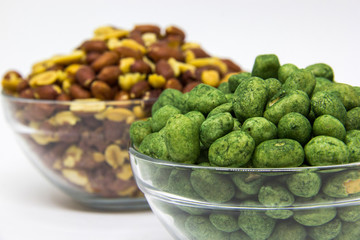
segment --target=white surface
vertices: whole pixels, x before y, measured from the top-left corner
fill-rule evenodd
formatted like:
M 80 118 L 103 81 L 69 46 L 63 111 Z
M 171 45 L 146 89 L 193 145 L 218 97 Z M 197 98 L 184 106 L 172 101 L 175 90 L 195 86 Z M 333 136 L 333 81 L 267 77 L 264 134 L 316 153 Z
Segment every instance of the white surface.
M 99 26 L 108 24 L 129 29 L 135 24 L 146 23 L 154 23 L 164 27 L 174 24 L 180 26 L 187 32 L 188 40 L 198 42 L 211 54 L 222 57 L 228 57 L 234 60 L 246 70 L 250 70 L 257 54 L 276 53 L 282 63 L 295 63 L 299 68 L 318 62 L 325 62 L 333 67 L 336 81 L 359 85 L 360 24 L 360 2 L 347 0 L 337 1 L 313 1 L 307 0 L 297 1 L 238 1 L 234 0 L 208 1 L 184 0 L 180 2 L 161 0 L 143 1 L 139 0 L 123 1 L 76 1 L 65 0 L 56 2 L 41 0 L 28 1 L 12 0 L 0 0 L 0 75 L 11 69 L 17 69 L 26 76 L 34 62 L 62 53 L 68 53 L 85 39 L 90 38 L 94 29 Z M 79 206 L 45 180 L 33 167 L 18 148 L 1 112 L 0 123 L 1 164 L 0 169 L 0 240 L 37 239 L 65 239 L 70 240 L 91 239 L 171 239 L 168 234 L 150 211 L 140 212 L 113 213 L 93 211 Z

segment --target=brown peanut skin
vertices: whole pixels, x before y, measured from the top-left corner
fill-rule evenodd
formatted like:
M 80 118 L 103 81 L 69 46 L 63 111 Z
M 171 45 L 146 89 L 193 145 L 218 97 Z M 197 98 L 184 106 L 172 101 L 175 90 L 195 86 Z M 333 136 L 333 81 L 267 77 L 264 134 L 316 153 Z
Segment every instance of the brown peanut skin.
M 104 82 L 100 81 L 94 81 L 92 85 L 91 86 L 91 92 L 94 97 L 98 99 L 105 100 L 109 100 L 113 99 L 113 92 L 109 85 Z
M 161 75 L 166 79 L 174 78 L 175 76 L 174 72 L 172 68 L 168 62 L 166 60 L 162 59 L 163 60 L 160 60 L 156 63 L 155 72 L 160 75 Z
M 111 86 L 116 85 L 119 77 L 121 73 L 121 71 L 118 66 L 106 66 L 101 70 L 97 76 L 97 79 L 101 81 L 105 82 Z
M 188 49 L 195 55 L 195 58 L 206 58 L 210 57 L 210 55 L 206 53 L 203 49 L 199 48 L 190 48 L 192 49 Z
M 86 54 L 85 62 L 90 65 L 98 58 L 102 55 L 101 54 L 100 52 L 90 52 Z
M 75 80 L 82 86 L 86 88 L 88 88 L 94 80 L 95 78 L 95 73 L 93 69 L 91 67 L 87 66 L 83 66 L 79 68 L 75 75 Z
M 183 93 L 189 92 L 195 87 L 201 83 L 202 82 L 190 82 L 192 83 L 188 83 L 183 89 Z
M 26 80 L 23 80 L 17 85 L 16 90 L 18 93 L 19 93 L 26 89 L 30 87 L 29 84 L 30 83 Z
M 89 98 L 91 97 L 91 93 L 87 90 L 83 88 L 80 85 L 76 84 L 72 84 L 69 89 L 69 93 L 72 99 L 84 99 Z
M 154 25 L 150 25 L 146 24 L 148 25 L 136 25 L 134 28 L 135 31 L 139 31 L 141 34 L 148 33 L 153 33 L 157 35 L 158 36 L 160 36 L 160 28 L 158 26 Z
M 116 93 L 116 94 L 114 98 L 114 100 L 118 101 L 129 100 L 130 98 L 130 96 L 128 92 L 121 90 L 120 92 Z
M 108 48 L 105 42 L 106 41 L 98 40 L 88 40 L 83 43 L 80 48 L 86 52 L 99 52 L 101 53 L 107 50 L 108 50 Z
M 130 38 L 128 39 L 131 39 L 144 46 L 145 46 L 145 44 L 142 38 L 142 33 L 140 31 L 134 30 L 132 31 L 131 31 L 128 37 Z
M 185 86 L 190 83 L 196 81 L 196 77 L 194 73 L 192 71 L 188 70 L 186 71 L 181 75 L 179 80 L 180 80 L 183 85 Z
M 131 65 L 130 70 L 130 71 L 135 73 L 137 72 L 143 74 L 150 74 L 152 72 L 151 68 L 147 63 L 140 59 L 141 60 L 137 60 Z
M 126 58 L 130 57 L 136 59 L 136 60 L 141 59 L 142 59 L 143 55 L 139 50 L 135 50 L 128 47 L 117 47 L 119 48 L 115 48 L 114 50 L 118 55 L 121 58 Z
M 147 81 L 143 80 L 141 81 L 140 81 L 133 86 L 130 91 L 130 98 L 134 99 L 135 98 L 139 98 L 145 94 L 145 92 L 149 91 L 150 89 L 150 85 Z
M 19 95 L 22 98 L 33 99 L 35 98 L 33 89 L 29 88 L 22 90 Z
M 56 90 L 55 91 L 54 85 L 44 85 L 46 86 L 41 86 L 34 88 L 34 95 L 37 99 L 52 100 L 56 99 L 59 94 Z
M 119 57 L 115 52 L 111 51 L 106 51 L 108 52 L 105 52 L 92 63 L 91 66 L 95 71 L 95 72 L 99 72 L 100 70 L 106 66 L 115 65 L 117 65 L 119 61 Z
M 184 31 L 179 28 L 175 26 L 170 26 L 166 28 L 166 36 L 167 38 L 171 36 L 175 36 L 181 41 L 179 42 L 184 42 L 185 38 L 185 34 Z
M 174 48 L 170 47 L 165 43 L 158 42 L 151 45 L 149 48 L 148 56 L 155 62 L 157 62 L 162 59 L 167 60 L 170 58 L 174 58 L 179 61 L 184 61 L 184 56 L 182 52 L 179 48 Z
M 226 64 L 228 69 L 228 73 L 237 72 L 241 72 L 242 70 L 239 66 L 229 59 L 222 59 L 220 60 Z
M 58 101 L 70 101 L 71 99 L 71 98 L 68 94 L 64 93 L 63 93 L 59 95 L 58 95 L 56 99 Z
M 174 89 L 178 89 L 176 90 L 182 91 L 183 89 L 183 87 L 181 83 L 178 79 L 174 78 L 172 78 L 168 80 L 165 85 L 165 89 L 169 88 Z
M 15 75 L 16 77 L 21 78 L 22 78 L 21 74 L 16 71 L 12 71 L 14 70 L 6 72 L 3 78 L 3 79 L 10 80 L 11 76 Z

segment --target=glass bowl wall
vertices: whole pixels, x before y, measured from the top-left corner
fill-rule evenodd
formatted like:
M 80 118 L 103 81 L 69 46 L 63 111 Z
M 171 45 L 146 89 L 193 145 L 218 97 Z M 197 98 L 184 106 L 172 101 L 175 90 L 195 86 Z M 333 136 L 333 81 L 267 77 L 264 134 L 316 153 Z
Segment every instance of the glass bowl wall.
M 351 239 L 360 239 L 360 163 L 355 163 L 344 165 L 313 167 L 284 168 L 280 169 L 221 168 L 182 164 L 155 159 L 144 155 L 130 147 L 130 158 L 133 170 L 138 186 L 144 193 L 152 210 L 175 239 L 226 239 L 279 240 L 336 239 L 340 240 Z
M 10 96 L 2 93 L 3 108 L 7 121 L 12 128 L 20 145 L 26 155 L 45 177 L 77 201 L 88 206 L 96 208 L 121 210 L 126 209 L 147 209 L 148 205 L 142 193 L 138 188 L 132 173 L 128 154 L 129 130 L 131 123 L 137 120 L 147 118 L 150 114 L 151 107 L 155 100 L 107 101 L 86 100 L 64 101 L 52 101 L 23 99 Z

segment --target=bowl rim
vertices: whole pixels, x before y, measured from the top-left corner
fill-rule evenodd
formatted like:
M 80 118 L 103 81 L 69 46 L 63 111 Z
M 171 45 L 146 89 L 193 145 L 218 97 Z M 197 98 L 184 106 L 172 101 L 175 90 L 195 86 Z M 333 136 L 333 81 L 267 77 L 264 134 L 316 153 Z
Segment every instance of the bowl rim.
M 100 103 L 104 103 L 107 105 L 131 105 L 144 103 L 151 102 L 155 102 L 158 98 L 141 99 L 121 100 L 102 100 L 94 98 L 80 99 L 69 100 L 63 101 L 54 100 L 38 99 L 31 99 L 18 97 L 8 94 L 2 90 L 1 91 L 1 96 L 8 101 L 19 103 L 35 103 L 59 105 L 70 105 L 75 103 L 92 104 Z
M 179 163 L 166 160 L 157 159 L 143 154 L 136 150 L 132 143 L 130 143 L 129 148 L 129 153 L 139 158 L 143 161 L 149 162 L 157 165 L 188 169 L 194 170 L 199 169 L 204 169 L 216 171 L 227 172 L 235 172 L 268 173 L 291 172 L 299 172 L 310 171 L 314 172 L 319 171 L 327 171 L 350 170 L 354 170 L 360 167 L 360 162 L 349 163 L 345 164 L 332 165 L 316 166 L 293 167 L 279 168 L 246 168 L 242 167 L 236 168 L 232 167 L 206 166 L 202 166 L 193 164 Z

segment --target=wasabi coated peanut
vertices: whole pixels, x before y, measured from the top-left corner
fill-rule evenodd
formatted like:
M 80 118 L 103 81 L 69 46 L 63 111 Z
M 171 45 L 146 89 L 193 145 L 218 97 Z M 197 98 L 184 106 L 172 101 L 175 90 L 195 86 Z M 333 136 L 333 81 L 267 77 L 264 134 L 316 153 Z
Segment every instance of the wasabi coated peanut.
M 189 118 L 181 114 L 177 114 L 177 115 L 170 117 L 166 125 L 164 134 L 165 142 L 169 155 L 172 161 L 186 163 L 194 163 L 200 154 L 199 130 L 194 122 Z
M 188 98 L 186 102 L 186 106 L 188 111 L 192 111 L 193 110 L 198 111 L 206 115 L 207 114 L 214 108 L 218 106 L 227 102 L 227 100 L 224 93 L 217 89 L 208 85 L 204 84 L 199 84 L 189 92 Z
M 258 199 L 261 204 L 267 207 L 280 207 L 289 206 L 293 204 L 294 202 L 294 196 L 284 187 L 280 185 L 276 184 L 266 184 L 261 187 L 259 192 L 258 195 Z
M 185 222 L 185 229 L 186 229 L 188 233 L 194 237 L 194 239 L 201 240 L 225 240 L 229 239 L 229 234 L 221 231 L 215 228 L 207 217 L 199 216 L 189 216 Z
M 305 92 L 309 96 L 311 96 L 316 84 L 316 80 L 314 75 L 309 70 L 303 69 L 300 69 L 296 70 L 287 78 L 285 82 L 282 86 L 283 89 L 288 90 L 301 90 Z
M 225 135 L 230 132 L 231 132 L 234 126 L 234 122 L 233 118 L 231 114 L 227 112 L 223 113 L 220 113 L 212 116 L 208 118 L 201 124 L 200 131 L 200 140 L 205 147 L 209 148 L 212 143 L 217 139 L 224 136 Z
M 310 110 L 310 100 L 307 94 L 301 90 L 289 91 L 285 91 L 283 90 L 278 93 L 267 103 L 265 111 L 263 116 L 267 119 L 275 124 L 277 124 L 282 117 L 288 113 L 293 112 L 297 112 L 305 116 L 307 116 Z
M 278 79 L 282 84 L 285 83 L 286 79 L 296 70 L 298 70 L 298 67 L 293 64 L 288 63 L 288 64 L 281 65 L 279 69 L 278 70 Z
M 255 168 L 269 168 L 292 167 L 298 167 L 303 163 L 304 159 L 304 152 L 302 147 L 297 141 L 290 139 L 275 139 L 269 140 L 263 142 L 256 147 L 253 157 L 252 162 Z
M 189 112 L 188 112 L 184 115 L 187 117 L 196 124 L 197 128 L 200 129 L 201 124 L 205 121 L 205 117 L 204 116 L 201 112 L 195 111 L 191 111 Z
M 221 203 L 226 202 L 230 200 L 234 197 L 235 193 L 235 188 L 231 180 L 224 175 L 216 174 L 212 173 L 206 169 L 196 170 L 191 173 L 190 180 L 194 190 L 203 198 L 207 201 L 212 202 Z
M 259 77 L 263 79 L 272 78 L 278 78 L 278 71 L 280 67 L 280 65 L 279 60 L 277 56 L 273 54 L 267 54 L 263 55 L 258 55 L 255 60 L 252 71 L 252 76 L 254 76 Z
M 251 239 L 247 234 L 240 230 L 241 231 L 237 231 L 230 234 L 230 236 L 229 240 L 251 240 Z
M 232 173 L 231 178 L 236 186 L 241 192 L 249 195 L 253 195 L 258 193 L 262 185 L 263 185 L 264 179 L 261 175 L 254 174 L 252 173 L 247 174 L 243 173 L 245 174 L 233 174 Z
M 360 192 L 360 188 L 359 184 L 360 180 L 360 172 L 355 170 L 350 170 L 352 171 L 347 171 L 338 173 L 334 176 L 330 178 L 328 178 L 326 182 L 323 184 L 322 191 L 327 195 L 331 197 L 343 198 L 353 194 L 356 194 Z
M 345 142 L 348 147 L 350 155 L 350 159 L 349 162 L 360 162 L 360 130 L 352 130 L 348 131 L 345 138 Z
M 292 193 L 293 194 L 300 197 L 312 197 L 318 194 L 319 191 L 321 187 L 321 179 L 319 175 L 319 174 L 312 172 L 302 172 L 298 173 L 292 174 L 286 179 L 286 184 L 288 188 Z
M 306 159 L 309 164 L 313 166 L 320 166 L 329 165 L 344 164 L 349 163 L 349 152 L 348 148 L 345 143 L 338 139 L 333 137 L 327 136 L 317 136 L 312 139 L 306 144 L 304 148 Z
M 264 80 L 266 85 L 267 85 L 268 91 L 268 98 L 271 99 L 281 88 L 282 84 L 278 79 L 274 78 L 269 78 Z
M 164 136 L 160 133 L 159 132 L 155 132 L 148 135 L 144 138 L 139 147 L 139 152 L 140 152 L 148 156 L 158 159 L 169 160 L 169 154 L 167 148 L 165 144 Z
M 261 117 L 263 114 L 264 108 L 266 104 L 268 92 L 268 89 L 263 79 L 256 77 L 251 77 L 241 82 L 239 86 L 236 90 L 234 94 L 233 103 L 233 109 L 236 116 L 241 122 L 245 121 L 247 118 L 256 117 Z
M 278 137 L 281 138 L 285 138 L 292 139 L 298 141 L 301 145 L 305 145 L 309 140 L 311 137 L 312 128 L 310 123 L 308 119 L 301 114 L 299 113 L 293 112 L 287 114 L 281 118 L 278 124 Z
M 166 190 L 171 193 L 179 195 L 183 197 L 185 197 L 193 199 L 201 199 L 201 197 L 196 193 L 192 187 L 190 180 L 190 173 L 187 171 L 179 170 L 175 169 L 173 170 L 172 170 L 169 176 Z
M 154 115 L 154 113 L 162 107 L 166 105 L 171 105 L 180 109 L 181 107 L 182 96 L 183 94 L 179 91 L 175 89 L 165 89 L 160 95 L 156 102 L 153 104 L 152 109 L 152 115 Z
M 360 220 L 360 206 L 358 205 L 355 206 L 341 207 L 337 209 L 338 215 L 337 215 L 342 221 L 349 222 L 355 222 Z
M 237 217 L 236 217 L 233 215 L 228 214 L 224 213 L 218 213 L 214 212 L 209 215 L 209 219 L 212 224 L 219 230 L 230 233 L 235 231 L 239 230 L 238 222 L 237 221 Z
M 351 240 L 360 239 L 360 221 L 357 221 L 352 223 L 348 222 L 344 222 L 343 221 L 341 230 L 340 234 L 333 240 Z
M 284 221 L 286 222 L 281 222 L 277 223 L 276 227 L 271 235 L 268 240 L 305 240 L 307 235 L 306 232 L 305 228 L 301 225 L 293 221 Z
M 238 220 L 238 224 L 242 231 L 244 231 L 251 239 L 256 240 L 266 240 L 271 234 L 272 233 L 275 226 L 276 221 L 273 219 L 265 215 L 262 211 L 250 210 L 243 210 L 245 211 L 241 211 Z
M 315 63 L 317 64 L 313 64 L 306 67 L 305 69 L 311 71 L 315 76 L 316 77 L 322 77 L 327 79 L 331 81 L 333 81 L 334 77 L 334 74 L 332 69 L 329 65 L 322 63 Z
M 360 107 L 355 107 L 347 112 L 346 117 L 345 126 L 347 131 L 352 130 L 360 130 Z
M 151 118 L 148 118 L 150 119 L 137 121 L 132 124 L 131 123 L 130 130 L 129 128 L 131 142 L 133 143 L 135 147 L 139 147 L 144 138 L 151 133 L 152 133 L 151 122 Z
M 229 88 L 229 82 L 225 82 L 221 83 L 218 87 L 218 89 L 224 93 L 224 94 L 231 93 L 230 89 Z
M 207 118 L 208 118 L 217 114 L 220 113 L 228 112 L 231 113 L 233 112 L 233 107 L 232 103 L 225 103 L 217 107 L 212 110 L 211 111 L 207 116 Z
M 255 148 L 255 141 L 249 135 L 242 131 L 233 131 L 222 137 L 218 139 L 210 146 L 209 151 L 209 158 L 210 164 L 214 166 L 227 167 L 239 167 L 245 165 L 251 158 L 253 152 Z
M 243 124 L 241 128 L 241 130 L 249 134 L 255 141 L 255 145 L 257 145 L 266 140 L 268 140 L 273 139 L 277 137 L 277 127 L 271 122 L 265 118 L 261 117 L 254 117 L 252 118 L 248 118 Z
M 330 136 L 338 139 L 343 141 L 345 138 L 346 134 L 346 130 L 343 124 L 336 118 L 330 115 L 323 115 L 317 118 L 316 118 L 313 124 L 313 135 L 316 136 L 322 135 L 326 136 Z
M 308 230 L 309 236 L 314 240 L 329 240 L 333 239 L 337 236 L 338 236 L 341 231 L 342 222 L 337 218 L 323 225 L 314 227 L 310 227 Z
M 328 91 L 334 94 L 339 97 L 343 104 L 347 110 L 350 110 L 355 107 L 359 107 L 360 105 L 360 98 L 357 93 L 355 89 L 350 85 L 343 83 L 334 83 L 326 86 L 326 91 Z
M 181 113 L 181 111 L 177 108 L 171 105 L 165 105 L 158 110 L 152 115 L 152 119 L 151 123 L 152 131 L 155 132 L 159 131 L 165 126 L 167 121 L 170 117 Z
M 258 195 L 258 199 L 260 203 L 266 207 L 284 207 L 292 205 L 294 202 L 294 197 L 286 188 L 279 185 L 273 184 L 268 184 L 261 187 L 259 192 Z M 282 209 L 278 209 L 280 210 L 268 210 L 264 213 L 268 216 L 275 219 L 286 219 L 292 216 L 293 212 L 290 210 Z
M 225 97 L 228 103 L 232 103 L 234 95 L 233 93 L 227 93 L 229 94 L 225 94 Z
M 235 74 L 229 77 L 228 84 L 229 82 L 229 91 L 232 93 L 234 93 L 236 89 L 242 81 L 246 79 L 251 77 L 251 73 L 246 72 L 242 72 L 244 73 Z
M 333 82 L 325 78 L 321 77 L 317 77 L 315 78 L 316 80 L 316 84 L 312 94 L 315 94 L 317 92 L 326 90 L 328 85 L 332 84 Z
M 233 131 L 241 130 L 241 124 L 238 119 L 234 118 L 234 124 Z
M 313 95 L 311 99 L 311 107 L 316 117 L 323 115 L 331 115 L 338 119 L 341 123 L 345 124 L 346 114 L 346 110 L 343 104 L 339 98 L 337 96 L 330 92 L 324 91 L 320 91 Z
M 334 219 L 337 213 L 335 207 L 325 207 L 327 208 L 306 209 L 308 210 L 301 209 L 294 211 L 294 217 L 293 215 L 294 220 L 302 225 L 307 226 L 319 226 L 329 222 Z M 309 203 L 313 204 L 314 202 L 318 203 L 325 202 L 331 202 L 334 200 L 332 199 L 322 195 L 318 195 L 313 198 L 309 199 L 304 199 L 301 204 L 305 204 Z

